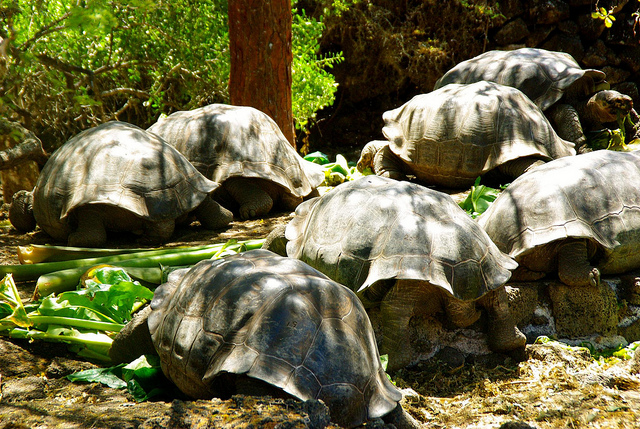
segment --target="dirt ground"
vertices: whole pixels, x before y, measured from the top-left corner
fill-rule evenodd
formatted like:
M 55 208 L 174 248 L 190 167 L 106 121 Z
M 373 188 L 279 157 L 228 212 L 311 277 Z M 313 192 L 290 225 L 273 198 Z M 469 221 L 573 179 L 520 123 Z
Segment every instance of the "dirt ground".
M 507 356 L 489 355 L 465 360 L 443 354 L 410 370 L 406 369 L 391 374 L 393 380 L 404 393 L 403 406 L 426 428 L 573 428 L 640 428 L 640 352 L 630 360 L 614 359 L 595 361 L 585 349 L 563 347 L 557 344 L 528 344 L 525 359 L 519 362 Z M 315 401 L 301 402 L 263 397 L 235 397 L 229 400 L 191 401 L 181 397 L 167 397 L 150 402 L 136 403 L 127 392 L 95 384 L 71 383 L 65 378 L 67 374 L 96 366 L 69 353 L 63 344 L 0 339 L 0 429 L 17 428 L 278 428 L 338 428 L 329 423 L 325 408 Z M 180 228 L 170 245 L 222 242 L 229 238 L 245 239 L 265 237 L 275 225 L 286 223 L 291 217 L 288 213 L 255 221 L 235 222 L 224 232 L 208 232 L 195 227 Z M 0 223 L 0 264 L 18 263 L 15 251 L 17 245 L 49 242 L 45 233 L 18 234 L 5 223 Z M 21 283 L 19 287 L 22 298 L 28 300 L 33 292 L 33 284 Z M 384 427 L 381 421 L 373 421 L 365 427 Z M 123 240 L 119 245 L 136 245 Z

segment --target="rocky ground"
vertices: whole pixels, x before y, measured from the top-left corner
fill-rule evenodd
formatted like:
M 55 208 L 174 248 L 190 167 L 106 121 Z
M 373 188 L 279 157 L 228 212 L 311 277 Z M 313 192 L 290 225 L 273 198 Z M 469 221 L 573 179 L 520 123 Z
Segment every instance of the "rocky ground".
M 595 360 L 585 348 L 571 348 L 558 343 L 528 345 L 524 356 L 514 357 L 491 354 L 479 354 L 465 357 L 444 347 L 435 357 L 415 367 L 391 374 L 393 381 L 406 393 L 402 405 L 426 428 L 636 428 L 640 421 L 640 353 L 627 360 L 612 358 Z M 64 376 L 75 371 L 96 367 L 95 363 L 85 361 L 68 352 L 63 344 L 0 339 L 0 429 L 17 428 L 199 428 L 314 428 L 333 427 L 322 404 L 312 401 L 302 403 L 290 400 L 239 396 L 228 400 L 192 401 L 176 396 L 137 404 L 127 392 L 95 384 L 71 383 Z M 234 222 L 229 229 L 221 232 L 208 232 L 192 227 L 179 230 L 171 245 L 264 237 L 274 226 L 288 221 L 291 215 L 283 214 L 256 221 Z M 23 235 L 18 234 L 4 223 L 0 235 L 0 264 L 17 263 L 16 245 L 47 242 L 47 237 L 41 232 Z M 33 284 L 23 283 L 18 285 L 23 299 L 28 300 L 33 292 Z M 366 427 L 382 427 L 383 423 L 377 420 Z

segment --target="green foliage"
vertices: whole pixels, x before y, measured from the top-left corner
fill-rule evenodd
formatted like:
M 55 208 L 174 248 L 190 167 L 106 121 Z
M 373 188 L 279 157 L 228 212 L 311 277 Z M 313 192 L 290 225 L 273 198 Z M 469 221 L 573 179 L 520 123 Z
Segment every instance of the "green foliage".
M 604 128 L 606 129 L 590 132 L 588 135 L 587 146 L 594 150 L 598 150 L 605 149 L 619 151 L 628 151 L 637 150 L 639 142 L 637 138 L 627 142 L 625 130 L 628 124 L 632 129 L 635 125 L 635 124 L 629 113 L 626 116 L 617 118 L 618 129 L 614 129 Z
M 612 5 L 608 11 L 603 7 L 599 7 L 599 1 L 597 0 L 595 3 L 595 10 L 591 14 L 592 19 L 601 20 L 603 21 L 606 28 L 611 28 L 616 20 L 614 13 L 616 7 L 620 4 Z M 631 13 L 631 16 L 633 20 L 633 31 L 634 37 L 638 35 L 636 28 L 640 23 L 640 5 L 635 12 Z M 622 5 L 624 6 L 624 2 Z
M 616 19 L 613 15 L 613 7 L 611 10 L 607 11 L 604 7 L 600 7 L 595 10 L 590 16 L 594 19 L 599 19 L 604 21 L 605 27 L 610 28 L 612 27 L 613 23 Z
M 71 0 L 12 0 L 2 8 L 3 19 L 0 29 L 0 36 L 7 55 L 0 55 L 0 114 L 23 123 L 41 137 L 49 150 L 81 130 L 115 118 L 146 127 L 161 113 L 190 109 L 216 102 L 228 102 L 228 84 L 230 64 L 226 0 L 130 0 L 86 0 L 78 2 Z M 332 75 L 327 70 L 341 59 L 340 55 L 320 57 L 318 53 L 318 40 L 324 28 L 321 18 L 312 18 L 294 9 L 292 40 L 294 56 L 293 69 L 293 114 L 298 129 L 304 129 L 317 110 L 333 102 L 336 85 Z M 345 8 L 345 2 L 338 0 L 336 8 Z
M 314 119 L 318 110 L 333 103 L 337 86 L 333 76 L 327 70 L 343 60 L 342 53 L 322 57 L 318 57 L 319 47 L 319 40 L 325 27 L 322 21 L 307 16 L 304 10 L 298 11 L 294 10 L 292 28 L 292 51 L 293 55 L 292 72 L 292 107 L 296 128 L 303 131 L 307 126 L 309 121 Z
M 480 185 L 480 177 L 478 177 L 470 190 L 470 192 L 466 199 L 459 204 L 461 208 L 465 210 L 471 217 L 475 218 L 487 210 L 493 201 L 498 197 L 500 190 L 482 185 Z
M 364 176 L 372 173 L 369 168 L 363 173 L 358 171 L 355 162 L 348 162 L 344 156 L 337 153 L 335 162 L 330 162 L 328 155 L 318 151 L 307 155 L 303 158 L 306 160 L 323 166 L 325 178 L 321 186 L 336 186 L 347 181 L 356 180 Z
M 98 382 L 107 386 L 118 389 L 122 389 L 126 388 L 137 402 L 145 401 L 157 396 L 175 389 L 163 375 L 161 368 L 159 357 L 154 355 L 144 355 L 128 364 L 120 364 L 115 366 L 104 368 L 97 368 L 78 372 L 68 375 L 67 379 L 73 382 Z
M 118 332 L 131 318 L 132 312 L 144 302 L 152 299 L 154 293 L 131 279 L 123 269 L 108 267 L 93 270 L 92 276 L 86 279 L 85 286 L 75 291 L 64 292 L 58 296 L 51 295 L 31 305 L 28 310 L 21 304 L 10 274 L 5 277 L 0 284 L 0 334 L 15 338 L 37 339 L 70 343 L 73 350 L 83 356 L 103 360 L 109 360 L 108 351 L 112 341 L 107 332 Z

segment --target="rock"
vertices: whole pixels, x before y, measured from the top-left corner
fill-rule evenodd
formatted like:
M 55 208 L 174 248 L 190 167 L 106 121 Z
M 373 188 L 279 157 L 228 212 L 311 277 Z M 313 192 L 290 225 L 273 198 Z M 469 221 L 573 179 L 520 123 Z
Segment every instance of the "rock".
M 631 73 L 629 71 L 619 68 L 607 65 L 603 67 L 602 66 L 601 70 L 606 73 L 607 79 L 606 77 L 607 82 L 608 82 L 612 85 L 623 82 L 629 77 Z
M 584 57 L 585 51 L 579 36 L 568 34 L 561 32 L 557 32 L 546 42 L 542 44 L 542 48 L 553 51 L 560 51 L 568 53 L 573 56 L 576 61 L 581 62 L 582 58 Z
M 557 364 L 563 364 L 569 367 L 582 369 L 586 369 L 593 361 L 590 351 L 586 348 L 580 347 L 572 347 L 556 342 L 551 342 L 544 344 L 537 344 L 527 345 L 526 350 L 528 359 L 541 361 L 546 363 L 550 367 Z
M 549 36 L 556 28 L 556 26 L 550 25 L 536 25 L 533 30 L 526 40 L 526 47 L 539 47 Z
M 627 67 L 633 72 L 636 73 L 640 71 L 640 46 L 634 46 L 630 47 L 624 47 L 621 51 L 620 56 L 622 64 Z
M 602 34 L 606 28 L 603 20 L 597 19 L 592 18 L 590 13 L 586 14 L 582 14 L 577 17 L 577 22 L 579 29 L 579 33 L 582 38 L 586 41 L 593 41 L 598 39 Z
M 605 336 L 617 334 L 618 314 L 618 304 L 615 293 L 604 280 L 598 287 L 571 287 L 558 282 L 552 282 L 549 286 L 549 293 L 558 336 L 571 338 L 599 334 Z
M 601 40 L 597 40 L 593 45 L 588 48 L 582 61 L 583 65 L 588 68 L 598 68 L 602 67 L 607 63 L 611 64 L 619 61 L 613 51 L 606 46 Z
M 505 0 L 500 2 L 500 10 L 503 15 L 508 19 L 512 19 L 514 17 L 522 15 L 526 10 L 523 4 L 522 0 Z
M 494 38 L 497 44 L 504 46 L 516 43 L 521 41 L 527 37 L 530 33 L 524 20 L 518 17 L 517 19 L 508 23 L 504 26 L 495 34 Z
M 609 8 L 612 14 L 616 14 L 620 12 L 628 2 L 630 0 L 613 0 L 610 2 L 610 6 Z
M 557 23 L 568 18 L 570 13 L 569 5 L 563 1 L 559 0 L 535 0 L 530 3 L 529 14 L 530 18 L 535 24 L 540 25 L 556 24 Z

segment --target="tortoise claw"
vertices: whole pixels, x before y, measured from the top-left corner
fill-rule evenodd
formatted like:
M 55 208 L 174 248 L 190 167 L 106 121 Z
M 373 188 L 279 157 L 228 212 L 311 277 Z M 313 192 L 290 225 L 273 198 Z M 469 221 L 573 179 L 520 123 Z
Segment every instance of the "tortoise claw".
M 601 279 L 600 271 L 596 268 L 594 268 L 590 271 L 589 276 L 589 281 L 590 285 L 594 287 L 598 287 L 600 284 L 600 277 Z

